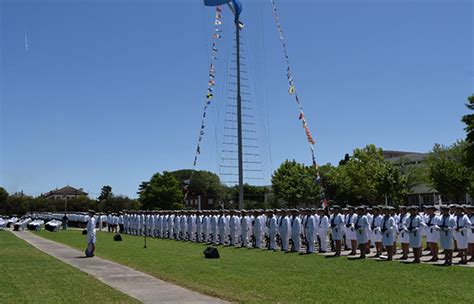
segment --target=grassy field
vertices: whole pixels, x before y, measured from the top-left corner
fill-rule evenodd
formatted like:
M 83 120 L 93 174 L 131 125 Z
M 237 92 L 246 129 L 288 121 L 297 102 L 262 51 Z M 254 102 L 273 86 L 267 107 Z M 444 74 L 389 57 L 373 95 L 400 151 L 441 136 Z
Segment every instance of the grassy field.
M 133 299 L 100 282 L 94 278 L 45 254 L 6 231 L 0 231 L 0 303 L 82 303 L 86 302 L 108 303 L 112 302 L 119 303 L 139 303 Z
M 203 258 L 204 245 L 185 242 L 166 240 L 148 239 L 148 249 L 143 249 L 143 238 L 139 237 L 123 235 L 124 242 L 114 242 L 110 233 L 98 232 L 97 255 L 148 273 L 154 276 L 200 292 L 234 301 L 250 303 L 275 302 L 286 303 L 350 302 L 417 303 L 435 303 L 448 302 L 471 303 L 474 296 L 474 269 L 459 267 L 437 267 L 430 265 L 415 265 L 396 262 L 378 262 L 374 260 L 355 260 L 327 258 L 316 255 L 301 255 L 250 249 L 219 248 L 221 259 L 209 260 Z M 82 250 L 85 246 L 85 237 L 78 231 L 52 233 L 43 230 L 39 235 Z

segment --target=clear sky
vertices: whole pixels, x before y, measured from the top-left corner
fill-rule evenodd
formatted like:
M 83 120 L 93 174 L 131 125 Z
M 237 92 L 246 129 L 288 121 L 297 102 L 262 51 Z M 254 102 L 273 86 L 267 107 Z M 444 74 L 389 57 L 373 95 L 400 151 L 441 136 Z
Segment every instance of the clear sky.
M 36 195 L 66 184 L 83 188 L 95 197 L 103 185 L 111 185 L 115 193 L 134 197 L 139 183 L 158 171 L 188 168 L 192 166 L 207 85 L 214 9 L 202 5 L 203 0 L 101 1 L 38 1 L 0 0 L 0 122 L 0 184 L 10 192 L 23 190 L 29 194 Z M 279 0 L 278 6 L 295 80 L 316 145 L 318 163 L 335 163 L 354 148 L 372 144 L 388 149 L 424 152 L 430 150 L 434 143 L 449 144 L 465 136 L 460 118 L 466 111 L 464 104 L 474 87 L 473 50 L 473 1 L 449 0 L 307 1 Z M 242 0 L 245 28 L 242 33 L 248 57 L 248 73 L 255 76 L 251 87 L 263 164 L 263 183 L 269 183 L 271 172 L 286 158 L 310 164 L 310 153 L 293 98 L 287 94 L 286 68 L 269 0 Z M 216 80 L 218 89 L 207 120 L 205 135 L 197 168 L 215 171 L 219 169 L 219 152 L 223 127 L 222 114 L 226 102 L 224 82 L 228 82 L 232 31 L 232 17 L 225 7 L 223 19 L 223 38 L 220 42 Z

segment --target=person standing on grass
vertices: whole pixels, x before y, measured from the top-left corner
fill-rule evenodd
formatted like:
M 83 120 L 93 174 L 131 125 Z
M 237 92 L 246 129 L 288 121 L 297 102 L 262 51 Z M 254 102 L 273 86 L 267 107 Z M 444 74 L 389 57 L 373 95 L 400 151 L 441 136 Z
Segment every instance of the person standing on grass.
M 461 260 L 458 264 L 467 264 L 467 258 L 468 238 L 467 230 L 471 228 L 471 223 L 468 216 L 463 213 L 463 207 L 457 204 L 455 214 L 456 218 L 456 222 L 455 237 L 457 242 L 459 253 Z
M 93 210 L 89 210 L 89 220 L 87 223 L 87 245 L 86 256 L 89 257 L 94 257 L 96 240 L 96 220 L 94 216 L 95 215 L 95 211 Z
M 424 224 L 417 212 L 418 211 L 416 206 L 412 206 L 407 210 L 410 212 L 410 216 L 408 218 L 406 224 L 405 222 L 406 231 L 409 235 L 409 243 L 413 250 L 414 255 L 414 259 L 413 263 L 420 263 L 421 252 L 422 246 L 422 235 L 421 231 Z
M 387 260 L 390 261 L 393 259 L 393 253 L 394 255 L 393 246 L 395 238 L 394 232 L 395 234 L 396 227 L 394 218 L 390 214 L 390 212 L 393 207 L 385 206 L 383 209 L 383 216 L 381 224 L 382 242 L 383 246 L 387 249 Z
M 62 222 L 63 230 L 67 230 L 68 224 L 68 217 L 66 213 L 65 213 L 63 217 Z
M 244 248 L 248 247 L 250 237 L 251 225 L 251 220 L 249 214 L 246 210 L 241 210 L 240 226 L 241 232 L 241 247 Z
M 379 257 L 382 253 L 382 241 L 381 224 L 382 218 L 381 214 L 381 210 L 379 206 L 375 206 L 371 209 L 373 210 L 373 215 L 372 220 L 370 223 L 370 228 L 372 232 L 372 241 L 375 246 L 376 250 L 376 254 L 375 257 Z
M 317 229 L 315 217 L 312 213 L 312 209 L 308 209 L 305 211 L 306 215 L 306 219 L 304 223 L 304 229 L 306 244 L 306 253 L 309 254 L 313 253 L 315 250 L 315 241 L 316 229 Z
M 406 230 L 405 224 L 409 216 L 407 212 L 406 206 L 399 206 L 399 210 L 400 212 L 398 222 L 398 240 L 401 245 L 402 251 L 402 257 L 398 258 L 400 260 L 406 260 L 408 259 L 409 247 L 409 235 L 406 231 L 405 228 Z
M 278 231 L 278 224 L 276 215 L 274 210 L 269 210 L 268 214 L 268 218 L 267 220 L 269 223 L 269 236 L 270 240 L 269 245 L 270 243 L 269 250 L 277 251 L 276 250 L 277 243 L 276 243 Z
M 432 258 L 428 261 L 433 262 L 438 261 L 438 253 L 439 231 L 435 228 L 438 218 L 435 213 L 436 208 L 433 206 L 424 206 L 426 215 L 424 220 L 426 225 L 426 242 L 429 247 Z
M 440 241 L 441 247 L 444 251 L 445 255 L 445 261 L 444 266 L 452 266 L 453 246 L 453 231 L 456 225 L 456 221 L 450 214 L 448 206 L 442 206 L 440 207 L 442 214 L 438 219 L 438 222 L 436 226 L 440 233 Z
M 319 208 L 317 211 L 319 216 L 318 232 L 319 240 L 319 253 L 326 253 L 327 249 L 327 236 L 329 228 L 329 220 L 326 214 L 326 212 L 323 208 Z
M 334 240 L 335 244 L 335 257 L 339 257 L 341 253 L 342 241 L 342 231 L 344 223 L 344 221 L 341 214 L 340 213 L 341 208 L 337 205 L 333 205 L 333 214 L 330 221 L 332 238 Z
M 345 230 L 346 241 L 347 243 L 350 247 L 351 251 L 349 255 L 356 255 L 357 243 L 357 237 L 356 232 L 354 228 L 354 224 L 357 217 L 357 215 L 355 212 L 355 207 L 349 205 L 347 206 L 348 212 L 344 217 L 345 225 L 345 229 L 344 227 L 342 228 L 343 232 L 343 234 Z
M 365 259 L 366 257 L 366 248 L 368 244 L 368 237 L 369 223 L 367 218 L 364 214 L 364 207 L 362 206 L 358 206 L 356 210 L 357 210 L 357 214 L 354 222 L 353 225 L 354 230 L 356 234 L 357 242 L 359 246 L 360 254 L 359 259 Z
M 471 227 L 469 228 L 468 229 L 468 254 L 471 255 L 471 259 L 468 261 L 473 262 L 474 262 L 474 206 L 470 206 L 466 205 L 465 208 L 466 215 L 467 215 L 471 223 Z
M 292 209 L 291 212 L 291 237 L 292 243 L 291 252 L 299 252 L 301 247 L 302 222 L 300 217 L 299 215 L 300 213 L 298 209 Z

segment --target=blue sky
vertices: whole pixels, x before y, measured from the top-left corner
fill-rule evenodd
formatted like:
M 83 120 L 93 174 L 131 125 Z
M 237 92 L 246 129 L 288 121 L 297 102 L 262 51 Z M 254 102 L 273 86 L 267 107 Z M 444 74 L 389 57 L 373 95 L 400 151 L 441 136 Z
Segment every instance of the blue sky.
M 35 195 L 66 184 L 86 189 L 94 198 L 103 184 L 111 185 L 115 193 L 134 197 L 139 183 L 158 171 L 192 167 L 207 83 L 214 9 L 202 6 L 202 0 L 176 1 L 22 1 L 0 0 L 0 123 L 0 184 L 10 192 L 21 191 Z M 460 118 L 467 112 L 464 106 L 467 96 L 473 93 L 473 30 L 474 10 L 472 1 L 318 1 L 279 0 L 278 6 L 295 80 L 316 145 L 318 163 L 335 163 L 354 148 L 372 144 L 388 149 L 424 152 L 430 150 L 434 143 L 450 144 L 465 136 Z M 246 26 L 242 33 L 248 58 L 248 72 L 255 80 L 250 84 L 255 114 L 258 141 L 262 151 L 263 183 L 268 183 L 272 171 L 286 158 L 310 164 L 310 154 L 294 101 L 287 93 L 286 68 L 269 1 L 242 0 L 244 7 L 242 18 Z M 223 19 L 223 38 L 220 42 L 216 80 L 218 89 L 206 123 L 206 131 L 197 168 L 218 172 L 223 129 L 222 112 L 227 101 L 224 83 L 228 81 L 232 31 L 230 14 L 225 9 Z M 25 33 L 28 41 L 28 51 L 25 46 Z

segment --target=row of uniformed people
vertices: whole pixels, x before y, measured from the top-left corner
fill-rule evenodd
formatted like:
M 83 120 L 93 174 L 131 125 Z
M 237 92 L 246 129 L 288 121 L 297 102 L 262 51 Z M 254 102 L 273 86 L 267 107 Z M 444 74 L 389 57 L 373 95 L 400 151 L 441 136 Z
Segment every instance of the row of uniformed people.
M 309 244 L 308 252 L 313 252 L 315 239 L 320 235 L 324 235 L 320 242 L 321 251 L 326 251 L 327 245 L 327 236 L 329 228 L 329 221 L 323 209 L 316 211 L 308 210 L 302 211 L 296 209 L 292 210 L 265 210 L 239 211 L 235 210 L 209 211 L 133 212 L 125 214 L 124 219 L 125 232 L 136 235 L 146 234 L 150 236 L 173 239 L 234 245 L 238 245 L 246 247 L 250 246 L 258 248 L 266 247 L 270 249 L 276 250 L 278 246 L 285 250 L 300 251 L 302 242 Z
M 474 206 L 451 205 L 453 206 L 440 206 L 441 214 L 438 215 L 434 206 L 426 206 L 423 214 L 418 213 L 418 207 L 414 206 L 409 207 L 401 206 L 399 215 L 394 213 L 394 208 L 388 207 L 374 207 L 372 214 L 366 213 L 366 207 L 353 208 L 349 206 L 346 214 L 342 216 L 331 217 L 333 221 L 339 222 L 344 219 L 345 226 L 341 229 L 351 245 L 351 255 L 355 254 L 354 244 L 358 244 L 361 251 L 360 258 L 364 258 L 369 249 L 371 243 L 375 244 L 377 257 L 381 254 L 383 248 L 387 248 L 388 260 L 391 260 L 396 251 L 396 240 L 402 245 L 402 260 L 408 259 L 409 248 L 413 249 L 415 263 L 419 263 L 422 252 L 422 237 L 425 236 L 431 252 L 433 262 L 438 261 L 438 243 L 445 252 L 445 265 L 452 265 L 452 250 L 456 243 L 461 259 L 460 264 L 466 264 L 468 252 L 473 256 L 470 261 L 474 261 L 474 217 L 473 212 Z M 336 255 L 340 255 L 340 245 L 336 244 Z M 335 240 L 339 238 L 338 233 L 334 231 Z M 379 214 L 383 208 L 383 215 Z M 355 213 L 352 209 L 357 209 Z
M 245 211 L 186 211 L 132 212 L 124 215 L 125 232 L 137 235 L 145 234 L 156 237 L 234 245 L 249 246 L 260 248 L 264 245 L 269 249 L 277 250 L 277 246 L 286 251 L 300 251 L 302 244 L 306 246 L 306 251 L 310 253 L 315 251 L 315 243 L 319 245 L 319 252 L 327 251 L 328 237 L 335 242 L 336 257 L 340 255 L 343 238 L 352 251 L 349 255 L 354 255 L 357 247 L 361 250 L 361 258 L 370 251 L 370 244 L 375 245 L 377 257 L 389 246 L 388 259 L 390 260 L 396 251 L 396 242 L 401 243 L 403 255 L 401 259 L 407 259 L 409 247 L 414 248 L 415 262 L 419 262 L 421 254 L 421 237 L 426 235 L 428 243 L 439 243 L 440 239 L 431 240 L 433 236 L 446 227 L 437 225 L 438 215 L 435 222 L 431 213 L 432 207 L 425 208 L 425 214 L 420 215 L 416 207 L 409 207 L 410 215 L 405 207 L 400 207 L 400 213 L 396 214 L 393 207 L 374 207 L 370 210 L 363 206 L 356 208 L 349 206 L 341 210 L 340 206 L 334 206 L 329 219 L 323 209 L 315 210 L 263 210 Z M 468 214 L 457 217 L 453 234 L 453 240 L 460 239 L 460 251 L 464 248 L 467 240 L 473 237 L 471 225 L 472 207 L 459 206 L 458 210 L 466 209 Z

